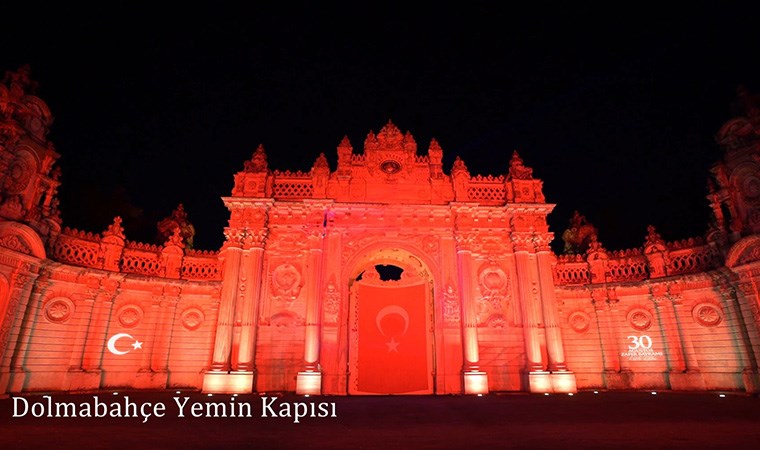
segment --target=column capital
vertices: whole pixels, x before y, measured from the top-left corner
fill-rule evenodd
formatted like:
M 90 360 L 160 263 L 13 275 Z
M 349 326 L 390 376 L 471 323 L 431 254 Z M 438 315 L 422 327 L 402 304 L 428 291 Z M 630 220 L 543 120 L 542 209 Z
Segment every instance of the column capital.
M 510 235 L 510 239 L 512 240 L 515 253 L 516 252 L 531 252 L 535 250 L 534 234 L 531 232 L 517 232 L 513 231 Z
M 536 232 L 533 237 L 533 241 L 535 248 L 536 252 L 551 252 L 550 244 L 554 238 L 554 234 L 551 232 Z

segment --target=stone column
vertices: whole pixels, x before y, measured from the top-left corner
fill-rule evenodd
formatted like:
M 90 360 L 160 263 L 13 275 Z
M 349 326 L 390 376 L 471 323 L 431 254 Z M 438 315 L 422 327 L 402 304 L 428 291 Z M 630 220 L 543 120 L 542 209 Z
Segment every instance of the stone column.
M 557 319 L 558 315 L 554 289 L 551 251 L 549 244 L 553 238 L 552 233 L 536 233 L 534 240 L 536 247 L 536 259 L 540 291 L 540 296 L 545 329 L 549 369 L 552 373 L 551 378 L 553 391 L 559 393 L 568 393 L 577 391 L 575 375 L 568 370 L 565 359 L 562 335 Z
M 258 311 L 258 307 L 260 303 L 261 289 L 263 281 L 263 264 L 264 250 L 264 239 L 258 239 L 250 243 L 250 247 L 244 251 L 241 264 L 242 274 L 240 280 L 240 288 L 242 292 L 239 297 L 240 319 L 240 339 L 235 370 L 241 372 L 253 373 L 255 369 L 254 359 L 255 355 L 256 330 Z
M 523 330 L 526 349 L 526 370 L 528 374 L 528 384 L 531 392 L 552 392 L 551 381 L 543 356 L 540 330 L 542 319 L 541 303 L 539 297 L 539 282 L 535 259 L 533 240 L 531 233 L 525 232 L 512 232 L 512 239 L 514 246 L 515 263 L 518 277 L 517 282 L 523 320 Z
M 465 394 L 481 394 L 488 393 L 487 373 L 479 370 L 479 347 L 477 331 L 477 316 L 475 312 L 475 301 L 472 281 L 477 278 L 473 268 L 471 246 L 473 240 L 477 238 L 474 233 L 459 233 L 455 236 L 457 240 L 457 253 L 460 302 L 461 306 L 461 321 L 463 329 L 463 340 L 464 362 L 463 370 Z
M 605 374 L 616 373 L 619 369 L 620 365 L 618 348 L 613 337 L 610 316 L 610 306 L 606 299 L 606 293 L 596 290 L 591 292 L 592 298 L 591 302 L 594 307 L 596 315 L 597 329 L 600 336 L 603 368 Z
M 653 292 L 652 299 L 656 309 L 660 330 L 665 343 L 665 354 L 669 372 L 683 372 L 685 369 L 684 358 L 678 333 L 678 328 L 676 324 L 676 319 L 672 310 L 672 305 L 667 296 Z
M 101 373 L 100 366 L 113 303 L 118 287 L 118 282 L 111 280 L 104 286 L 104 290 L 90 289 L 88 293 L 81 298 L 73 297 L 78 314 L 84 315 L 77 330 L 77 336 L 72 344 L 73 351 L 70 360 L 68 378 L 68 389 L 74 391 L 100 389 Z
M 255 318 L 259 301 L 264 243 L 268 235 L 268 210 L 272 203 L 268 200 L 254 202 L 225 199 L 225 204 L 231 210 L 230 226 L 224 231 L 227 237 L 222 254 L 223 279 L 212 362 L 210 369 L 204 376 L 203 391 L 213 393 L 250 393 L 253 389 L 253 383 L 255 331 Z M 235 346 L 233 350 L 233 333 L 235 337 Z
M 164 386 L 168 378 L 168 365 L 171 340 L 175 322 L 176 310 L 179 300 L 180 288 L 172 286 L 167 286 L 164 291 L 164 295 L 161 297 L 159 306 L 160 310 L 158 318 L 158 331 L 152 346 L 150 367 L 152 372 L 164 380 Z
M 224 250 L 224 271 L 214 347 L 211 367 L 211 371 L 228 371 L 230 368 L 230 354 L 232 342 L 232 331 L 238 287 L 242 250 L 240 247 L 230 246 Z
M 681 372 L 671 372 L 670 376 L 671 388 L 679 390 L 706 390 L 704 378 L 700 372 L 698 362 L 689 330 L 684 328 L 683 324 L 687 321 L 688 316 L 686 316 L 684 311 L 683 300 L 680 294 L 671 294 L 667 295 L 673 311 L 677 333 L 680 339 L 680 344 L 683 356 L 683 364 Z
M 319 395 L 321 391 L 321 371 L 319 365 L 321 317 L 320 312 L 322 308 L 322 265 L 324 230 L 321 227 L 311 230 L 312 247 L 310 250 L 308 262 L 308 276 L 306 288 L 307 298 L 306 303 L 306 321 L 304 359 L 304 369 L 297 374 L 297 382 L 296 393 L 304 395 Z
M 203 385 L 203 392 L 218 393 L 246 392 L 245 387 L 237 385 L 228 374 L 231 367 L 231 357 L 235 309 L 238 295 L 242 254 L 242 241 L 245 235 L 245 230 L 227 228 L 225 232 L 227 240 L 221 254 L 223 275 L 217 321 L 217 326 L 211 365 L 209 370 L 204 374 Z M 249 385 L 248 392 L 253 388 Z
M 8 292 L 8 300 L 0 326 L 0 394 L 7 392 L 18 392 L 23 385 L 23 379 L 21 383 L 16 382 L 17 387 L 14 391 L 13 381 L 15 377 L 12 368 L 12 360 L 17 353 L 16 342 L 11 340 L 13 335 L 21 336 L 21 331 L 28 313 L 27 308 L 31 309 L 36 313 L 39 307 L 31 301 L 34 283 L 38 275 L 34 273 L 28 273 L 27 268 L 19 268 L 13 276 L 11 285 Z
M 82 368 L 84 375 L 82 382 L 89 385 L 95 383 L 95 388 L 99 387 L 101 375 L 101 366 L 107 334 L 110 323 L 114 302 L 117 292 L 117 290 L 96 292 L 92 294 L 95 302 L 85 343 L 82 364 Z

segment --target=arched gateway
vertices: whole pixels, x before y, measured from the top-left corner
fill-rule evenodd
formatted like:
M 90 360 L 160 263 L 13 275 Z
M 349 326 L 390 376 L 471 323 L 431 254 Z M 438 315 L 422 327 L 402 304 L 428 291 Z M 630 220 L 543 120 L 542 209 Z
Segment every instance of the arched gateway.
M 193 228 L 181 207 L 160 224 L 163 246 L 127 241 L 119 217 L 101 234 L 62 228 L 55 195 L 59 185 L 56 153 L 45 137 L 52 118 L 44 103 L 31 93 L 28 69 L 23 69 L 0 82 L 0 87 L 0 236 L 0 393 L 132 389 L 201 389 L 209 393 L 293 391 L 304 394 L 358 395 L 483 393 L 493 391 L 572 392 L 577 388 L 760 391 L 760 238 L 760 150 L 751 136 L 760 135 L 760 117 L 755 106 L 725 125 L 717 137 L 726 154 L 712 169 L 715 181 L 708 196 L 714 219 L 707 237 L 667 243 L 651 226 L 641 248 L 610 252 L 597 240 L 596 229 L 577 213 L 565 235 L 566 255 L 553 255 L 546 218 L 555 205 L 545 203 L 541 183 L 519 157 L 493 156 L 495 164 L 504 164 L 505 176 L 473 176 L 459 157 L 445 173 L 442 149 L 434 139 L 423 156 L 412 136 L 389 123 L 376 135 L 370 132 L 358 154 L 346 138 L 338 145 L 335 171 L 320 154 L 309 173 L 271 171 L 261 146 L 235 177 L 232 194 L 222 199 L 231 213 L 224 244 L 218 251 L 191 250 Z M 746 105 L 760 102 L 743 94 Z
M 425 156 L 418 155 L 415 140 L 389 123 L 377 134 L 369 133 L 362 154 L 355 154 L 347 138 L 338 147 L 338 169 L 332 173 L 321 154 L 309 173 L 271 172 L 261 146 L 235 177 L 234 195 L 223 200 L 232 213 L 223 255 L 223 284 L 211 371 L 205 373 L 203 389 L 210 392 L 236 390 L 251 386 L 258 391 L 293 390 L 303 393 L 376 394 L 484 393 L 491 389 L 572 392 L 575 388 L 574 375 L 566 368 L 554 300 L 549 233 L 545 218 L 554 206 L 544 203 L 540 182 L 514 153 L 506 176 L 472 177 L 458 158 L 449 176 L 442 171 L 442 149 L 433 139 Z M 383 280 L 375 268 L 390 264 L 402 270 L 400 280 Z

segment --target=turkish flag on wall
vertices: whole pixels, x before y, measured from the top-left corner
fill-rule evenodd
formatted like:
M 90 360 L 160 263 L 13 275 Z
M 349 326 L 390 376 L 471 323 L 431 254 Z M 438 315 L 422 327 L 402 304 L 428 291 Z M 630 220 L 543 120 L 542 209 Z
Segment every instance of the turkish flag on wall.
M 405 393 L 429 389 L 426 319 L 426 310 L 425 306 L 427 284 L 423 282 L 408 286 L 382 286 L 360 283 L 358 290 L 358 359 L 357 364 L 358 374 L 357 387 L 360 392 L 384 394 Z

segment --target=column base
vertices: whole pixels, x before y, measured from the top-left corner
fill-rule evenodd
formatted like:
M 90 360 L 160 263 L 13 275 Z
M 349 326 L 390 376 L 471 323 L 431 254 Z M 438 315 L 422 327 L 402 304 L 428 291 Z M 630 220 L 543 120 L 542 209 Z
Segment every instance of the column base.
M 473 371 L 464 372 L 463 376 L 464 382 L 464 393 L 471 395 L 480 395 L 489 393 L 487 373 L 477 370 L 471 370 Z
M 744 387 L 747 393 L 760 393 L 760 374 L 751 370 L 745 370 L 742 375 Z
M 316 372 L 304 371 L 299 373 L 298 371 L 296 385 L 296 394 L 301 395 L 321 395 L 321 390 L 322 376 L 321 372 Z
M 212 371 L 204 374 L 202 392 L 207 393 L 218 393 L 233 394 L 231 393 L 245 394 L 253 392 L 253 382 L 254 372 L 218 372 Z
M 560 371 L 558 372 L 552 372 L 550 376 L 551 380 L 552 388 L 555 393 L 577 393 L 576 378 L 573 372 L 567 371 Z
M 702 374 L 698 371 L 688 371 L 684 372 L 670 372 L 668 376 L 671 390 L 680 391 L 702 391 L 706 390 L 706 385 Z
M 559 371 L 555 372 L 541 371 L 531 371 L 528 375 L 530 393 L 577 393 L 576 379 L 574 373 L 570 371 Z
M 552 384 L 550 376 L 550 372 L 546 371 L 529 371 L 528 376 L 529 392 L 534 393 L 549 393 L 553 392 L 552 388 Z
M 70 368 L 68 372 L 68 390 L 76 392 L 81 391 L 95 390 L 100 389 L 102 377 L 102 370 L 85 370 L 78 368 Z

